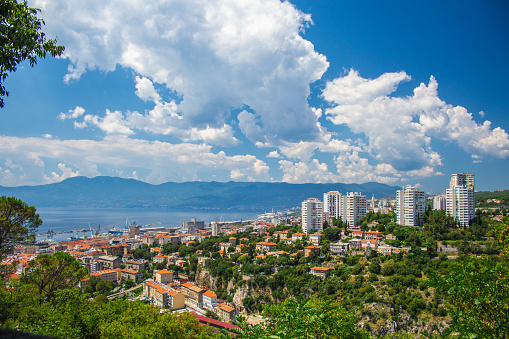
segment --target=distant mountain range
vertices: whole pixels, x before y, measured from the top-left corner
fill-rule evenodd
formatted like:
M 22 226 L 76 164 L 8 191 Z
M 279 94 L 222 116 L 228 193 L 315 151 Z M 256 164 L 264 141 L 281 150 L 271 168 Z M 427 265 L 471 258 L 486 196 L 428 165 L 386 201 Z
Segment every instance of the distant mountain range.
M 0 186 L 0 195 L 14 196 L 35 207 L 122 207 L 126 208 L 141 207 L 176 209 L 218 209 L 249 210 L 258 211 L 271 209 L 280 210 L 300 206 L 302 201 L 311 197 L 323 199 L 323 193 L 330 191 L 349 192 L 360 192 L 370 200 L 374 193 L 375 198 L 385 198 L 394 197 L 399 187 L 373 182 L 362 184 L 298 184 L 255 182 L 189 182 L 177 183 L 171 182 L 154 185 L 132 179 L 126 179 L 115 177 L 100 176 L 92 178 L 82 177 L 70 178 L 58 183 L 36 186 L 4 187 Z

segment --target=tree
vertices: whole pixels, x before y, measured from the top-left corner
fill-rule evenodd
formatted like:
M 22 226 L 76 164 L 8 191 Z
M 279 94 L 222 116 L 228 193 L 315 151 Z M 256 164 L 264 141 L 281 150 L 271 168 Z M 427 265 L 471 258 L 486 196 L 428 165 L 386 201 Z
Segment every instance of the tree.
M 280 304 L 268 306 L 264 311 L 264 316 L 268 319 L 265 333 L 268 337 L 273 338 L 287 339 L 294 338 L 370 338 L 367 332 L 357 328 L 357 320 L 354 315 L 341 308 L 337 302 L 333 301 L 326 301 L 316 298 L 309 298 L 296 301 L 290 299 Z
M 35 207 L 31 206 L 14 197 L 1 196 L 0 199 L 0 262 L 2 257 L 16 245 L 21 244 L 35 242 L 35 232 L 42 222 L 37 213 Z
M 445 294 L 447 299 L 450 303 L 449 315 L 452 319 L 447 330 L 446 334 L 456 332 L 460 333 L 459 338 L 505 338 L 509 330 L 509 266 L 506 260 L 489 257 L 478 258 L 474 257 L 465 257 L 450 267 L 448 274 L 444 277 L 436 276 L 432 278 L 432 284 L 440 292 Z
M 29 61 L 31 68 L 37 63 L 37 58 L 45 58 L 48 52 L 54 57 L 62 54 L 65 47 L 57 45 L 56 39 L 51 39 L 47 40 L 45 34 L 41 31 L 44 21 L 36 16 L 38 9 L 28 7 L 26 1 L 19 3 L 15 0 L 2 0 L 0 3 L 0 107 L 4 106 L 3 97 L 9 94 L 2 84 L 10 72 L 16 71 L 17 65 L 25 60 Z
M 23 278 L 25 282 L 36 286 L 38 293 L 47 297 L 52 297 L 56 290 L 73 287 L 77 286 L 78 282 L 87 276 L 88 272 L 86 268 L 80 265 L 78 261 L 68 253 L 61 252 L 57 252 L 51 255 L 46 254 L 40 255 L 30 262 L 28 268 L 29 274 Z

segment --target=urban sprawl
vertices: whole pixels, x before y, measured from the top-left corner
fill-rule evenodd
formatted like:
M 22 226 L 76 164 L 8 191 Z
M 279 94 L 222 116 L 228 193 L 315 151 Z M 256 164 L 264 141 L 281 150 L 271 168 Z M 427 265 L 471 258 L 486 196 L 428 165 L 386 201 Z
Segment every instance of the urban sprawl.
M 331 255 L 355 254 L 375 251 L 382 256 L 411 250 L 411 247 L 396 247 L 388 244 L 397 239 L 394 235 L 372 230 L 372 225 L 362 225 L 358 222 L 369 212 L 394 213 L 396 223 L 405 226 L 422 226 L 422 216 L 425 211 L 426 195 L 419 187 L 407 186 L 396 192 L 396 199 L 368 199 L 360 193 L 354 192 L 342 193 L 335 191 L 324 193 L 323 200 L 312 198 L 302 201 L 301 212 L 291 211 L 263 214 L 256 220 L 230 223 L 212 222 L 208 225 L 193 218 L 176 229 L 132 226 L 125 232 L 108 232 L 86 238 L 85 235 L 61 242 L 44 241 L 28 246 L 18 246 L 2 262 L 3 267 L 15 267 L 8 276 L 13 279 L 27 273 L 28 263 L 40 254 L 62 251 L 70 254 L 89 270 L 90 276 L 80 282 L 79 287 L 84 290 L 91 279 L 100 279 L 113 282 L 116 286 L 107 297 L 111 299 L 122 297 L 144 300 L 160 308 L 162 312 L 170 310 L 176 312 L 190 311 L 200 321 L 221 328 L 231 328 L 231 322 L 239 315 L 248 315 L 241 302 L 230 298 L 222 299 L 214 292 L 214 286 L 201 286 L 193 280 L 195 274 L 184 274 L 185 270 L 171 269 L 188 265 L 192 256 L 198 267 L 206 267 L 219 256 L 223 258 L 235 256 L 238 265 L 243 266 L 241 258 L 250 248 L 255 250 L 254 261 L 285 255 L 292 257 L 320 256 L 324 249 L 323 235 L 324 225 L 332 225 L 337 218 L 347 225 L 341 232 L 339 241 L 327 244 L 327 252 Z M 431 197 L 433 209 L 446 211 L 460 225 L 466 226 L 474 217 L 474 174 L 453 174 L 445 193 Z M 219 242 L 208 252 L 199 250 L 194 253 L 182 253 L 163 250 L 172 246 L 189 246 L 216 237 L 222 237 L 227 241 Z M 310 267 L 310 273 L 324 279 L 330 275 L 330 267 Z M 302 248 L 291 253 L 277 249 L 280 242 L 288 245 L 303 244 Z M 133 252 L 142 248 L 149 249 L 149 258 L 134 258 Z M 285 230 L 269 231 L 279 225 L 300 227 L 298 233 Z M 452 250 L 447 246 L 442 246 L 438 251 L 447 252 Z M 242 276 L 246 280 L 251 280 L 251 276 Z M 250 235 L 238 238 L 240 233 Z M 256 323 L 256 316 L 250 320 Z

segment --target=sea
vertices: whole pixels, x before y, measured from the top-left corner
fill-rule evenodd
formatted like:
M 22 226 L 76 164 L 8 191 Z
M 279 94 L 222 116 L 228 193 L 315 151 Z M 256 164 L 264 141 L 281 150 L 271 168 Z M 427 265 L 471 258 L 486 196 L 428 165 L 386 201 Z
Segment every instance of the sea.
M 47 208 L 39 207 L 37 212 L 43 221 L 42 225 L 37 229 L 37 234 L 44 234 L 51 230 L 54 232 L 85 230 L 87 236 L 90 236 L 90 231 L 95 232 L 100 224 L 101 234 L 105 228 L 109 229 L 114 228 L 119 230 L 130 224 L 131 226 L 135 223 L 140 226 L 173 228 L 180 227 L 184 221 L 190 221 L 194 216 L 197 221 L 203 221 L 207 224 L 215 220 L 227 222 L 228 221 L 252 220 L 265 211 L 257 211 L 220 210 L 208 209 L 176 210 L 149 208 Z M 55 234 L 50 238 L 56 241 L 65 241 L 76 233 L 72 233 Z M 37 236 L 37 241 L 50 239 L 46 236 Z M 79 232 L 79 237 L 82 237 L 82 232 Z

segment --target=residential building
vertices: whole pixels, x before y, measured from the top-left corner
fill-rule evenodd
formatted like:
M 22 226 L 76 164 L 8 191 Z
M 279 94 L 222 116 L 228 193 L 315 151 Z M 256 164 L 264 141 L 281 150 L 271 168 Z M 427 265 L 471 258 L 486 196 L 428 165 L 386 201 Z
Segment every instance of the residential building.
M 401 225 L 408 226 L 422 226 L 422 216 L 424 212 L 425 208 L 425 194 L 423 190 L 419 190 L 418 188 L 413 186 L 408 185 L 402 190 L 398 190 L 396 194 L 396 209 L 397 223 Z
M 330 221 L 335 218 L 338 219 L 345 214 L 342 212 L 343 206 L 343 196 L 341 192 L 335 191 L 329 191 L 331 192 L 324 193 L 324 197 L 323 208 L 325 216 L 325 220 Z
M 446 191 L 446 209 L 448 214 L 453 217 L 460 225 L 464 226 L 469 225 L 470 221 L 474 218 L 475 209 L 474 200 L 474 174 L 451 174 L 450 187 Z
M 377 251 L 379 255 L 391 255 L 392 253 L 392 247 L 390 246 L 384 245 L 380 245 L 382 246 L 378 246 Z
M 258 242 L 260 243 L 256 243 L 255 248 L 256 250 L 265 252 L 269 251 L 273 248 L 277 246 L 277 244 L 276 243 L 266 242 Z
M 315 275 L 321 278 L 322 279 L 324 279 L 330 275 L 330 268 L 322 267 L 315 267 L 311 268 L 311 274 Z
M 126 263 L 126 268 L 129 268 L 134 269 L 139 271 L 144 269 L 146 268 L 148 263 L 144 261 L 142 261 L 128 260 Z
M 363 239 L 361 242 L 361 248 L 364 250 L 376 250 L 378 246 L 378 240 L 374 239 Z
M 167 284 L 172 282 L 173 280 L 173 272 L 165 269 L 162 270 L 154 271 L 154 280 L 158 282 L 158 283 Z
M 449 188 L 453 188 L 455 187 L 462 186 L 470 189 L 475 190 L 474 183 L 474 174 L 465 174 L 459 173 L 461 174 L 452 174 L 451 176 Z
M 433 201 L 433 210 L 446 210 L 446 196 L 442 194 L 434 196 Z
M 302 203 L 302 228 L 304 233 L 308 234 L 310 230 L 322 231 L 323 227 L 324 218 L 323 217 L 323 206 L 322 202 L 318 199 L 314 198 L 310 198 L 303 202 Z
M 446 190 L 446 207 L 447 213 L 455 219 L 457 223 L 463 226 L 469 225 L 470 221 L 474 218 L 475 209 L 474 204 L 474 193 L 472 189 L 462 186 L 458 186 Z
M 216 312 L 219 317 L 222 321 L 229 322 L 235 320 L 235 309 L 225 303 L 220 303 L 216 308 Z
M 143 277 L 143 274 L 135 270 L 126 268 L 121 270 L 121 274 L 122 278 L 126 279 L 130 279 L 135 282 Z
M 366 216 L 366 206 L 367 208 L 366 196 L 361 195 L 361 193 L 355 192 L 348 192 L 344 200 L 345 208 L 344 206 L 345 217 L 342 219 L 350 226 L 355 226 L 360 218 Z
M 100 256 L 97 260 L 98 263 L 99 261 L 102 265 L 102 270 L 109 269 L 113 269 L 120 268 L 121 264 L 121 258 L 120 258 L 116 256 L 107 255 L 105 256 Z
M 186 301 L 190 303 L 193 307 L 200 308 L 202 307 L 203 299 L 203 294 L 206 290 L 195 285 L 191 283 L 185 283 L 181 285 L 181 288 L 182 292 L 186 298 Z
M 309 234 L 309 239 L 312 244 L 316 246 L 319 246 L 321 242 L 322 238 L 322 234 L 320 233 Z
M 214 311 L 214 309 L 217 305 L 217 295 L 213 292 L 209 290 L 208 290 L 204 292 L 202 297 L 203 303 L 203 307 L 204 307 L 212 311 Z
M 332 243 L 329 245 L 329 249 L 332 254 L 341 254 L 346 252 L 349 251 L 349 244 L 347 243 L 338 242 L 336 243 Z
M 307 257 L 312 253 L 313 253 L 318 256 L 319 254 L 320 256 L 320 248 L 319 246 L 309 245 L 311 246 L 306 246 L 304 249 L 304 256 Z

